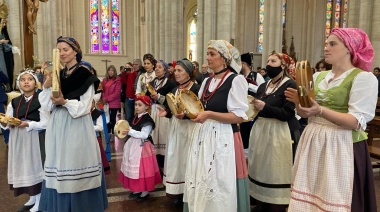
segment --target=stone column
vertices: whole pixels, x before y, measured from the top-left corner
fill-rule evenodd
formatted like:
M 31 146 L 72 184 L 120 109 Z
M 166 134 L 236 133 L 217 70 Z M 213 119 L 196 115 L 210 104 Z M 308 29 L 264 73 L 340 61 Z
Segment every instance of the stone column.
M 197 37 L 197 59 L 200 64 L 205 63 L 206 61 L 206 56 L 207 46 L 208 42 L 212 39 L 220 39 L 216 37 L 216 30 L 217 26 L 216 21 L 216 1 L 208 1 L 198 0 L 198 4 L 197 29 L 197 35 L 201 35 Z M 227 19 L 225 19 L 229 21 L 231 20 Z
M 264 4 L 264 39 L 262 57 L 262 64 L 266 64 L 267 58 L 268 55 L 274 50 L 277 52 L 281 52 L 282 34 L 282 4 L 280 4 L 276 1 L 265 1 Z
M 216 28 L 216 39 L 222 39 L 228 41 L 230 41 L 231 37 L 232 29 L 232 24 L 235 23 L 235 18 L 234 18 L 236 14 L 234 10 L 232 10 L 232 1 L 230 0 L 218 0 L 216 9 L 217 13 Z

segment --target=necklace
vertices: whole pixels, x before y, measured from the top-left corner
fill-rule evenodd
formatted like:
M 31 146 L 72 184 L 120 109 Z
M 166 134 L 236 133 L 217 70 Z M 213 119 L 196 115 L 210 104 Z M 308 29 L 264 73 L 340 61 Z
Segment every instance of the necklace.
M 25 96 L 26 95 L 22 94 L 22 98 L 21 96 L 19 103 L 18 102 L 18 106 L 16 110 L 16 118 L 19 118 L 19 114 L 18 116 L 20 106 L 22 101 L 23 98 L 24 100 Z M 33 94 L 32 98 L 29 100 L 26 111 L 24 118 L 25 119 L 26 119 L 30 106 L 31 103 L 35 95 Z
M 134 125 L 137 125 L 140 121 L 144 115 L 140 115 L 142 116 L 136 120 L 136 119 L 138 116 L 137 114 L 132 121 L 133 126 Z
M 217 73 L 214 73 L 214 75 L 218 75 L 227 71 L 229 69 L 227 68 L 224 69 Z
M 165 77 L 160 78 L 162 79 L 157 78 L 157 79 L 154 84 L 155 84 L 155 89 L 156 91 L 162 87 L 163 87 L 163 82 L 165 81 Z M 157 82 L 160 81 L 159 83 Z
M 204 90 L 203 89 L 202 98 L 201 96 L 203 103 L 204 101 L 204 105 L 205 109 L 207 107 L 207 103 L 208 101 L 215 93 L 219 88 L 224 80 L 224 79 L 230 72 L 230 70 L 228 70 L 223 76 L 222 78 L 214 90 L 208 94 L 207 95 L 208 89 L 212 80 L 209 80 Z M 211 78 L 215 78 L 215 74 L 214 76 Z
M 75 68 L 78 64 L 77 63 L 73 65 L 73 66 L 68 69 L 68 71 L 70 71 Z
M 272 81 L 268 82 L 264 91 L 263 94 L 260 99 L 261 99 L 268 96 L 273 94 L 277 89 L 281 83 L 283 79 L 283 76 L 277 80 L 273 83 Z M 270 84 L 276 85 L 275 86 L 272 91 L 268 94 L 266 94 L 268 88 Z
M 179 85 L 179 89 L 182 89 L 187 88 L 187 87 L 190 83 L 190 79 L 185 82 Z

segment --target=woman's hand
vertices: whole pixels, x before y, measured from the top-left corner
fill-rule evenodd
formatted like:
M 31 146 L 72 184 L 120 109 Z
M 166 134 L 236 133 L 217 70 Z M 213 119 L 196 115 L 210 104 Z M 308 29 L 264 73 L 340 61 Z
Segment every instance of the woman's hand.
M 186 116 L 185 115 L 182 111 L 181 113 L 175 114 L 173 115 L 178 119 L 182 119 Z
M 262 101 L 258 99 L 254 99 L 256 100 L 253 100 L 253 104 L 256 110 L 259 111 L 263 110 L 264 106 L 265 106 L 265 102 Z
M 299 104 L 298 104 L 296 109 L 298 114 L 302 117 L 305 118 L 309 118 L 307 117 L 319 115 L 322 113 L 322 108 L 316 101 L 311 98 L 310 99 L 312 103 L 312 106 L 310 108 L 304 107 L 303 107 Z
M 52 76 L 51 72 L 47 72 L 45 76 L 45 80 L 43 86 L 44 88 L 48 88 L 52 87 Z
M 193 114 L 197 117 L 196 118 L 191 120 L 194 122 L 203 123 L 208 119 L 209 119 L 210 111 L 204 111 L 199 113 Z
M 58 98 L 54 98 L 51 94 L 51 97 L 50 97 L 52 101 L 53 104 L 58 105 L 65 105 L 67 102 L 68 101 L 63 98 L 62 92 L 60 92 L 60 94 Z
M 9 40 L 3 39 L 1 41 L 0 39 L 0 43 L 2 44 L 6 43 L 5 44 L 9 43 Z
M 159 96 L 158 92 L 157 94 L 151 94 L 150 96 L 152 99 L 156 101 L 159 97 Z
M 297 106 L 299 103 L 298 91 L 296 89 L 292 88 L 287 88 L 287 90 L 285 90 L 285 92 L 286 100 L 287 100 L 296 104 Z
M 24 121 L 21 121 L 21 124 L 17 127 L 22 128 L 29 127 L 29 126 L 28 122 Z
M 158 116 L 161 117 L 165 117 L 167 114 L 166 110 L 163 108 L 159 106 L 157 106 L 158 112 Z

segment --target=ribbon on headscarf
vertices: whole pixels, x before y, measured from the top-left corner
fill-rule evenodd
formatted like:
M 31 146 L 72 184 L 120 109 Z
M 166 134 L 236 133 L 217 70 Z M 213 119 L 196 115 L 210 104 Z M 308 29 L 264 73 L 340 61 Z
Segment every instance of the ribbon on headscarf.
M 169 67 L 167 63 L 163 60 L 159 60 L 158 62 L 160 62 L 163 66 L 166 72 L 169 68 Z
M 351 61 L 354 66 L 370 73 L 374 55 L 374 50 L 372 45 L 369 39 L 367 34 L 359 28 L 334 28 L 330 33 L 335 35 L 343 42 L 350 52 L 351 56 Z
M 76 58 L 77 62 L 80 62 L 82 58 L 82 52 L 79 44 L 75 39 L 70 37 L 66 37 L 60 36 L 57 40 L 57 44 L 61 42 L 64 42 L 68 44 L 69 46 L 73 48 L 73 50 L 77 52 Z
M 185 69 L 185 70 L 189 75 L 191 78 L 193 70 L 195 69 L 193 64 L 188 60 L 180 60 L 176 62 L 176 65 L 178 65 Z
M 233 68 L 235 72 L 239 73 L 241 70 L 242 65 L 241 64 L 241 60 L 239 51 L 232 45 L 228 42 L 224 40 L 210 40 L 208 43 L 208 48 L 210 48 L 214 49 L 219 52 L 219 53 L 222 57 L 226 59 L 227 63 Z

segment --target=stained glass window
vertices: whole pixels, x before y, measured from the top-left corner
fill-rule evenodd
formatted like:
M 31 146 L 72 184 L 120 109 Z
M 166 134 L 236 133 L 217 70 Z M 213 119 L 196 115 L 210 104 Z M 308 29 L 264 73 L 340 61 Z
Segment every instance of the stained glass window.
M 326 9 L 326 23 L 325 36 L 326 40 L 327 38 L 330 34 L 332 28 L 336 28 L 339 27 L 343 28 L 347 27 L 347 14 L 348 0 L 327 0 Z
M 189 60 L 193 61 L 197 59 L 196 56 L 196 22 L 194 18 L 190 23 L 189 30 L 189 48 Z M 190 56 L 191 54 L 191 58 Z
M 258 49 L 257 51 L 261 53 L 263 50 L 263 45 L 264 23 L 264 0 L 260 0 L 259 5 L 259 19 L 258 42 Z
M 90 49 L 91 53 L 114 54 L 120 54 L 120 4 L 119 0 L 91 0 L 90 3 Z

